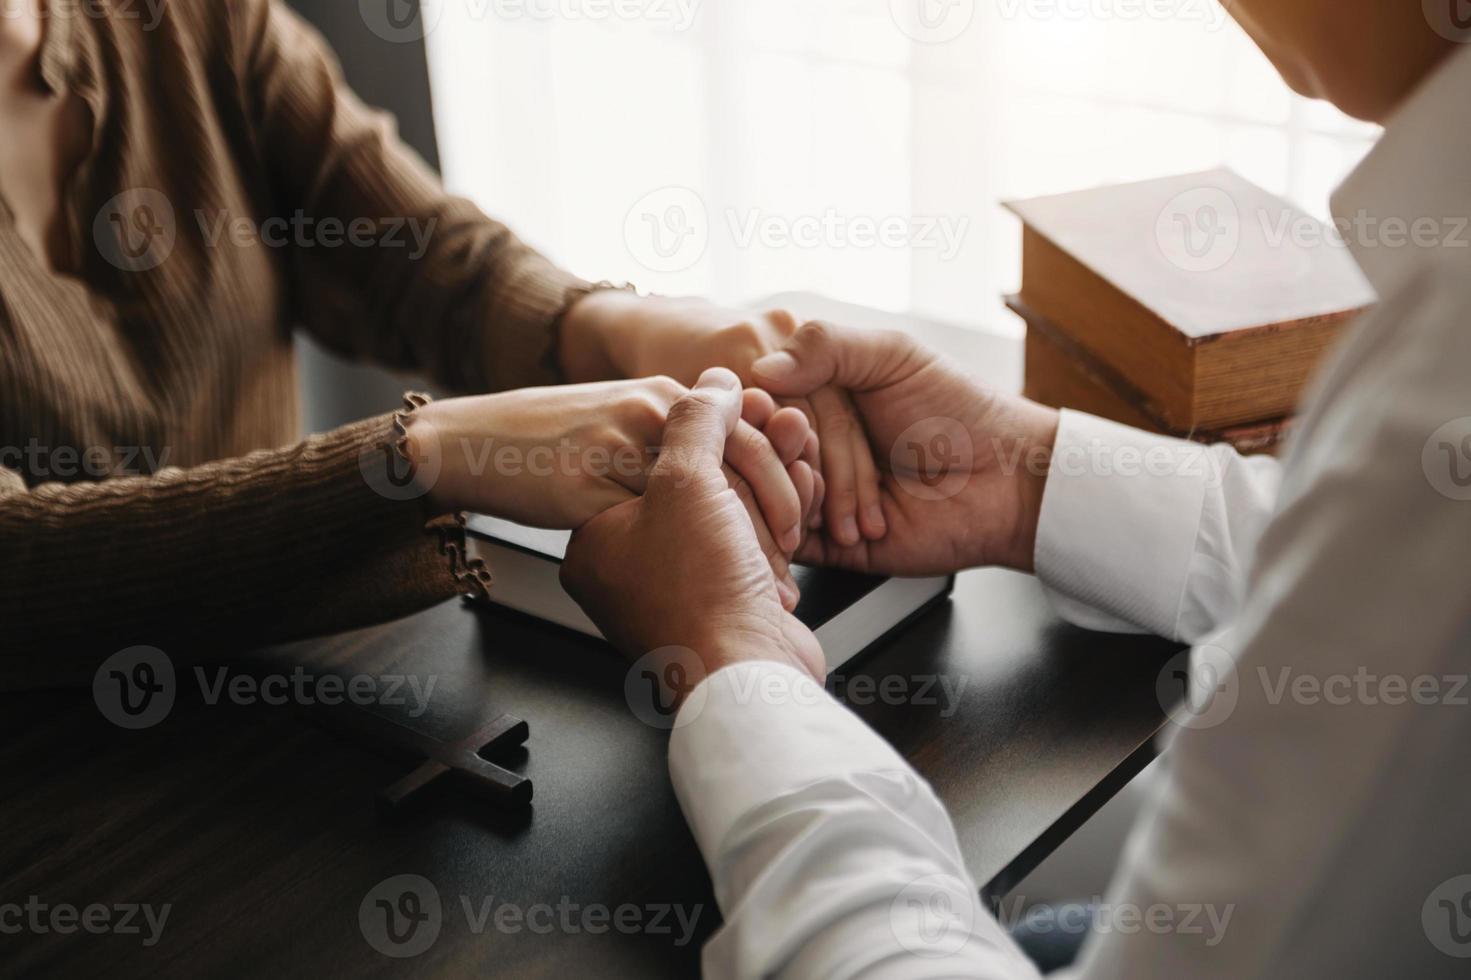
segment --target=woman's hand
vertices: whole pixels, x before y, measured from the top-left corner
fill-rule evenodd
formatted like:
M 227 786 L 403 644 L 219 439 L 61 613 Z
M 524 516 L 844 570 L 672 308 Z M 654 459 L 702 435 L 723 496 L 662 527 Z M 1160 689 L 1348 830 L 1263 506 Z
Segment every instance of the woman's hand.
M 599 291 L 574 306 L 564 322 L 561 353 L 564 370 L 574 380 L 667 375 L 689 385 L 706 369 L 717 366 L 733 370 L 744 385 L 752 384 L 752 362 L 784 346 L 795 335 L 799 323 L 784 310 L 755 313 L 726 309 L 699 299 L 641 297 L 626 291 Z M 848 546 L 885 537 L 887 527 L 879 493 L 879 473 L 852 400 L 844 389 L 825 385 L 801 397 L 782 400 L 782 404 L 801 409 L 819 436 L 822 474 L 826 483 L 825 503 L 815 516 L 816 527 L 825 525 L 831 538 Z
M 576 529 L 602 512 L 641 495 L 659 453 L 669 409 L 688 389 L 665 376 L 637 380 L 518 390 L 500 394 L 442 400 L 423 405 L 408 420 L 406 449 L 432 509 L 439 512 L 476 511 L 543 528 Z M 802 455 L 814 458 L 815 441 L 804 415 L 795 409 L 778 409 L 767 394 L 753 390 L 744 397 L 745 414 L 727 446 L 726 461 L 730 483 L 772 532 L 761 544 L 794 604 L 797 591 L 786 568 L 822 487 Z

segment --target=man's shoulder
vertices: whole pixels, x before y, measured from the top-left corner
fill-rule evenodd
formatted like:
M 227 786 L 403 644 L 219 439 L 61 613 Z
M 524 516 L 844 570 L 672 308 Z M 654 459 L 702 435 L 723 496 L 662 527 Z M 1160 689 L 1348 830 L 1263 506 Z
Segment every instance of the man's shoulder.
M 1459 389 L 1471 366 L 1471 295 L 1470 252 L 1455 254 L 1439 247 L 1417 260 L 1403 275 L 1381 287 L 1380 303 L 1364 319 L 1366 339 L 1386 357 L 1401 364 L 1402 380 L 1412 384 L 1438 379 L 1453 381 Z
M 1445 427 L 1462 420 L 1471 436 L 1471 386 L 1464 380 L 1471 375 L 1471 280 L 1450 256 L 1439 250 L 1406 264 L 1403 275 L 1379 282 L 1379 303 L 1352 326 L 1325 363 L 1306 398 L 1295 450 L 1289 458 L 1287 489 L 1301 482 L 1304 472 L 1345 474 L 1364 465 L 1385 476 L 1388 467 L 1424 484 L 1419 464 L 1422 449 Z

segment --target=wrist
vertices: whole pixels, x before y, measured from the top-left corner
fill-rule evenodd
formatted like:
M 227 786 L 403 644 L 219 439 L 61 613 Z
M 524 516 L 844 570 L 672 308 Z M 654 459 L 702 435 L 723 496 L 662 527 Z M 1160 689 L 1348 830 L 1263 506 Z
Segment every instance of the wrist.
M 468 511 L 492 513 L 508 490 L 506 479 L 490 465 L 490 449 L 496 446 L 503 434 L 513 431 L 518 391 L 454 398 L 426 403 L 409 417 L 400 446 L 413 465 L 413 477 L 429 511 L 440 514 Z
M 563 317 L 558 347 L 559 365 L 568 384 L 613 380 L 624 377 L 626 373 L 619 369 L 613 352 L 619 349 L 634 312 L 642 301 L 638 295 L 628 290 L 608 288 L 596 288 L 572 305 Z
M 715 645 L 707 645 L 700 653 L 707 677 L 723 669 L 743 663 L 758 662 L 764 661 L 790 664 L 791 660 L 784 649 L 778 644 L 767 642 L 734 642 L 724 641 Z
M 444 500 L 444 486 L 446 479 L 440 436 L 433 419 L 438 402 L 430 402 L 398 418 L 401 434 L 397 448 L 400 455 L 406 459 L 410 468 L 410 479 L 429 512 L 436 514 L 451 513 L 458 509 Z
M 826 673 L 821 651 L 812 635 L 798 624 L 797 629 L 806 634 L 808 643 L 784 635 L 785 631 L 775 626 L 754 629 L 747 625 L 732 626 L 716 635 L 688 639 L 688 643 L 662 646 L 637 662 L 643 676 L 657 683 L 660 701 L 676 712 L 699 687 L 720 671 L 741 665 L 759 663 L 776 664 L 794 669 L 822 687 Z M 633 643 L 635 649 L 648 643 Z
M 677 645 L 661 647 L 636 660 L 632 669 L 639 682 L 629 696 L 641 699 L 645 695 L 651 695 L 660 715 L 670 721 L 717 673 L 746 664 L 777 664 L 790 667 L 795 665 L 783 657 L 762 652 L 768 648 L 758 644 L 743 646 L 723 642 L 717 645 L 702 644 L 696 647 Z M 643 706 L 636 703 L 635 712 Z M 804 676 L 811 676 L 807 671 L 802 671 Z
M 760 628 L 734 628 L 710 639 L 700 653 L 707 677 L 724 668 L 744 663 L 771 662 L 794 668 L 822 684 L 826 673 L 825 662 L 820 648 L 811 632 L 790 616 L 785 626 L 774 624 Z
M 997 564 L 1030 574 L 1035 571 L 1035 548 L 1043 500 L 1050 471 L 1060 416 L 1059 411 L 1025 400 L 1020 400 L 1019 419 L 1022 423 L 1022 452 L 1019 457 L 1021 463 L 1014 477 L 1014 503 L 1011 535 Z

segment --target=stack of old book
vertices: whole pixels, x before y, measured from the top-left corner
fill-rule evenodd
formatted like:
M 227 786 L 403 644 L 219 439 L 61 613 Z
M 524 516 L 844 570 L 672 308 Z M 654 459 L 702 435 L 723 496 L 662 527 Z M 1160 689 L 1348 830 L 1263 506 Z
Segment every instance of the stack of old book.
M 1343 326 L 1375 299 L 1341 240 L 1320 222 L 1229 171 L 1219 170 L 1018 202 L 1008 205 L 1023 221 L 1023 279 L 1020 292 L 1007 302 L 1026 322 L 1026 395 L 1048 405 L 1078 409 L 1138 427 L 1202 441 L 1228 441 L 1244 452 L 1273 452 L 1286 433 L 1306 380 Z

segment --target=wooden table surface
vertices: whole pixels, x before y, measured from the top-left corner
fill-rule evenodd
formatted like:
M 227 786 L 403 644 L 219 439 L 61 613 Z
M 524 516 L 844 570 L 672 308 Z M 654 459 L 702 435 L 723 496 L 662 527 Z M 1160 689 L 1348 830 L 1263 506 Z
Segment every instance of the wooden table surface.
M 531 810 L 512 817 L 451 793 L 403 821 L 386 822 L 375 813 L 374 793 L 407 771 L 403 763 L 339 732 L 324 709 L 206 701 L 195 674 L 180 668 L 176 704 L 161 724 L 135 732 L 108 723 L 88 692 L 1 697 L 0 906 L 36 897 L 49 905 L 148 903 L 173 906 L 157 944 L 144 947 L 145 935 L 0 933 L 0 971 L 19 976 L 276 976 L 443 975 L 689 977 L 697 973 L 699 948 L 719 921 L 703 866 L 671 792 L 665 762 L 667 735 L 639 722 L 623 697 L 624 664 L 598 643 L 505 613 L 452 602 L 394 624 L 263 652 L 231 669 L 257 677 L 303 665 L 309 676 L 399 675 L 436 680 L 426 713 L 410 720 L 411 705 L 378 709 L 438 738 L 458 738 L 505 711 L 530 722 L 531 739 L 512 767 L 535 781 Z M 970 869 L 993 894 L 1016 882 L 1143 765 L 1164 715 L 1155 695 L 1155 678 L 1175 647 L 1158 641 L 1091 634 L 1058 623 L 1034 580 L 1012 573 L 983 570 L 961 575 L 955 596 L 845 671 L 833 687 L 931 781 L 954 815 Z M 389 957 L 368 944 L 358 910 L 379 882 L 406 873 L 432 882 L 442 907 L 438 940 L 413 958 Z
M 639 722 L 623 697 L 624 664 L 598 643 L 505 613 L 453 602 L 396 623 L 260 653 L 231 667 L 231 676 L 288 675 L 299 664 L 312 678 L 402 675 L 435 685 L 424 714 L 410 719 L 413 704 L 375 709 L 442 740 L 458 739 L 506 711 L 530 722 L 530 742 L 509 764 L 536 784 L 531 810 L 511 816 L 451 793 L 403 821 L 386 822 L 375 812 L 374 794 L 412 768 L 338 726 L 343 709 L 207 701 L 193 672 L 179 670 L 176 703 L 161 724 L 134 732 L 106 721 L 89 691 L 0 697 L 0 976 L 341 976 L 688 977 L 698 974 L 699 948 L 720 922 L 703 865 L 674 800 L 666 769 L 667 735 Z M 832 687 L 930 780 L 953 814 L 971 872 L 993 898 L 1018 881 L 1146 763 L 1164 715 L 1156 696 L 1156 677 L 1176 647 L 1156 640 L 1085 633 L 1058 622 L 1034 579 L 1000 570 L 962 574 L 954 597 L 850 667 Z M 804 295 L 777 298 L 803 315 L 909 329 L 953 354 L 990 384 L 1014 388 L 1020 381 L 1020 344 L 1013 339 L 878 314 Z M 368 941 L 385 880 L 420 875 L 439 898 L 438 938 L 413 957 L 386 956 Z M 170 910 L 156 944 L 144 945 L 150 933 L 14 931 L 28 904 L 56 907 L 145 903 Z M 168 651 L 181 661 L 209 651 Z

